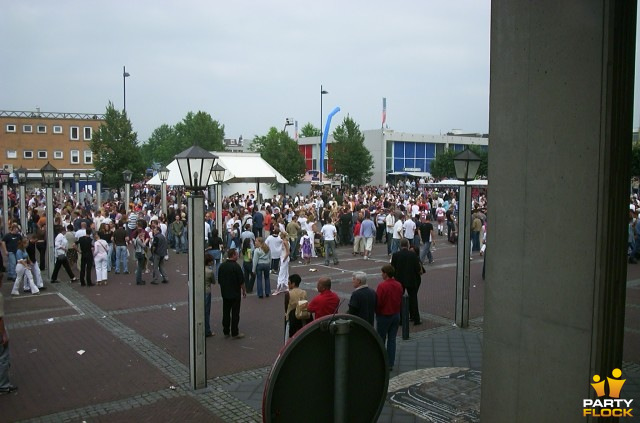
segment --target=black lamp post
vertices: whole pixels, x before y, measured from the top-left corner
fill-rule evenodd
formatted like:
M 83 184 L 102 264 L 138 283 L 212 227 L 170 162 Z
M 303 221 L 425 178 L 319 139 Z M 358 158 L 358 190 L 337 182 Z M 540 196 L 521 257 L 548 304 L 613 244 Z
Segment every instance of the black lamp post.
M 8 221 L 8 187 L 9 173 L 3 168 L 0 172 L 0 182 L 3 187 L 3 224 L 4 234 L 8 234 L 9 230 Z
M 128 170 L 126 170 L 122 172 L 123 178 L 125 185 L 125 194 L 124 198 L 125 206 L 125 210 L 128 217 L 129 212 L 130 190 L 130 185 L 132 178 L 133 172 L 127 169 Z
M 76 205 L 80 204 L 80 194 L 79 185 L 80 177 L 80 173 L 76 171 L 72 175 L 74 180 L 75 186 L 74 184 L 75 190 L 75 195 Z
M 215 224 L 220 236 L 222 236 L 222 183 L 224 182 L 224 178 L 226 169 L 217 161 L 212 170 L 212 177 L 216 185 L 216 215 Z
M 127 71 L 126 73 L 126 66 L 123 66 L 123 110 L 126 114 L 126 78 L 129 77 L 130 77 L 130 75 Z
M 166 182 L 168 179 L 170 171 L 167 167 L 163 166 L 163 167 L 159 169 L 158 173 L 161 181 L 161 206 L 163 215 L 166 216 L 167 214 L 167 191 Z
M 100 210 L 101 206 L 101 192 L 102 188 L 101 184 L 103 175 L 103 172 L 96 170 L 94 173 L 94 177 L 96 181 L 97 199 L 96 207 L 97 205 L 97 210 Z
M 22 166 L 16 170 L 18 178 L 19 185 L 20 207 L 20 215 L 21 229 L 24 234 L 28 233 L 27 232 L 27 222 L 26 195 L 26 191 L 25 187 L 27 180 L 28 170 Z
M 53 188 L 55 185 L 58 172 L 56 168 L 48 162 L 41 170 L 42 182 L 46 189 L 46 222 L 47 230 L 48 274 L 50 280 L 51 278 L 55 262 L 54 231 Z
M 456 323 L 459 327 L 464 328 L 468 327 L 469 317 L 470 262 L 470 188 L 467 183 L 474 179 L 480 165 L 481 159 L 477 155 L 467 148 L 463 151 L 454 157 L 454 164 L 457 178 L 465 183 L 460 188 L 458 227 L 457 260 L 456 283 L 456 302 L 455 315 Z
M 204 314 L 204 267 L 204 237 L 195 235 L 202 233 L 204 218 L 204 196 L 202 192 L 207 187 L 216 156 L 198 146 L 193 146 L 175 156 L 185 188 L 193 192 L 188 198 L 189 265 L 189 316 L 190 338 L 190 379 L 192 390 L 206 388 L 206 352 Z

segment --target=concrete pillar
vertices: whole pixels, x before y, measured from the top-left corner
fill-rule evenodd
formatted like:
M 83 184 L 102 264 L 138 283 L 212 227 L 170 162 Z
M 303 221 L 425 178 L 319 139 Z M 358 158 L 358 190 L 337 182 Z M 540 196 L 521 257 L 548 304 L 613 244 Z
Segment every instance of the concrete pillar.
M 629 172 L 632 125 L 636 12 L 637 0 L 586 1 L 582 0 L 552 1 L 492 0 L 491 33 L 490 153 L 489 174 L 491 178 L 487 277 L 485 304 L 481 417 L 488 422 L 545 421 L 582 422 L 582 399 L 593 397 L 592 375 L 610 376 L 613 368 L 621 366 L 624 325 Z

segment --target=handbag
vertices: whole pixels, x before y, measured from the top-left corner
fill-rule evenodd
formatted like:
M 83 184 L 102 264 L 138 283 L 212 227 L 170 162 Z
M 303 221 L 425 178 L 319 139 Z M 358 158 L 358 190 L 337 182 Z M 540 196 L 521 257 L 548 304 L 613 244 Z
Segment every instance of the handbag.
M 295 313 L 295 317 L 299 320 L 307 320 L 311 317 L 310 313 L 307 308 L 308 304 L 308 300 L 299 300 L 296 306 Z

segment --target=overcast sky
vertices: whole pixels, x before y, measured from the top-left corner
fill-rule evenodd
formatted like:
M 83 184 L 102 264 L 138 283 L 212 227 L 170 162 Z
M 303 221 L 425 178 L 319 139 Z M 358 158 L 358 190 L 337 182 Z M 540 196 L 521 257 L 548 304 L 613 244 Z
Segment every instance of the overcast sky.
M 382 98 L 387 97 L 387 126 L 398 131 L 436 134 L 454 129 L 483 133 L 488 132 L 490 0 L 409 0 L 393 2 L 378 0 L 351 0 L 295 1 L 291 0 L 181 1 L 74 1 L 3 1 L 0 17 L 0 109 L 57 112 L 103 113 L 109 100 L 120 110 L 123 106 L 123 65 L 131 76 L 126 79 L 126 109 L 140 141 L 145 141 L 155 128 L 163 124 L 175 125 L 190 111 L 205 111 L 225 126 L 226 138 L 249 137 L 265 134 L 272 125 L 282 129 L 286 118 L 320 126 L 320 84 L 330 93 L 324 96 L 324 116 L 336 106 L 342 107 L 331 129 L 348 114 L 365 130 L 381 127 Z

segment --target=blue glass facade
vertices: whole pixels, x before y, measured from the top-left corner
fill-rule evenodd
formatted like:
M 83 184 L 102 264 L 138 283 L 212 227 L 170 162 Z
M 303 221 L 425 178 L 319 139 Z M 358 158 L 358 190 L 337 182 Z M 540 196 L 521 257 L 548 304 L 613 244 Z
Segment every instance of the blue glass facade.
M 429 172 L 431 161 L 435 160 L 436 152 L 436 143 L 430 143 L 391 141 L 389 141 L 393 144 L 393 148 L 387 148 L 387 170 L 395 172 L 411 171 L 424 172 Z M 388 154 L 392 152 L 392 157 Z

